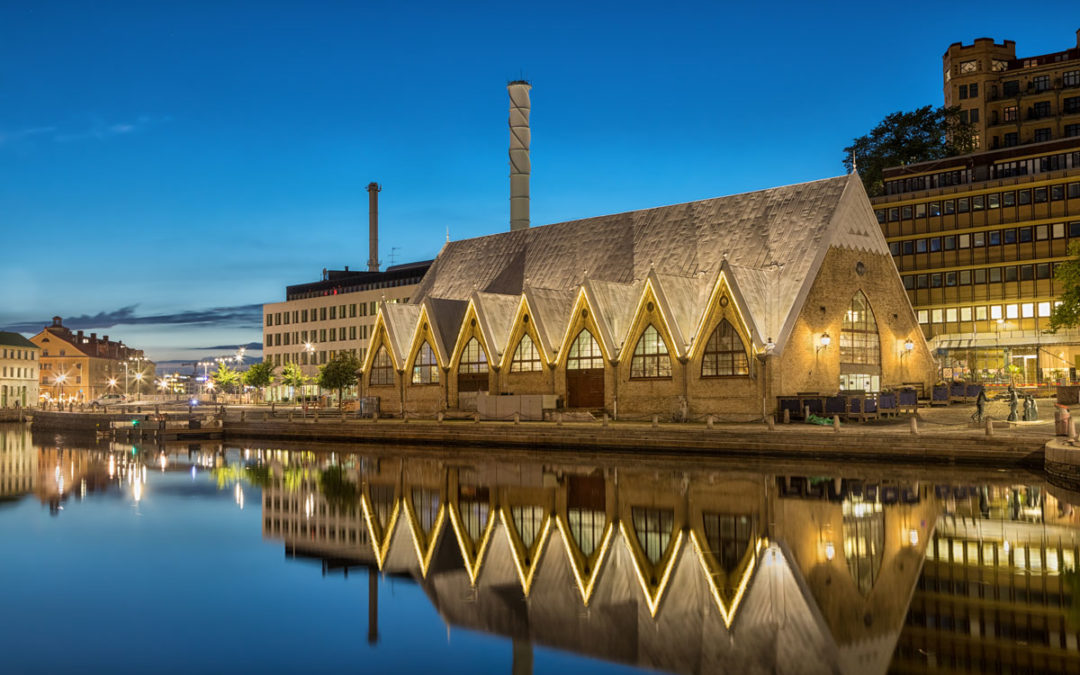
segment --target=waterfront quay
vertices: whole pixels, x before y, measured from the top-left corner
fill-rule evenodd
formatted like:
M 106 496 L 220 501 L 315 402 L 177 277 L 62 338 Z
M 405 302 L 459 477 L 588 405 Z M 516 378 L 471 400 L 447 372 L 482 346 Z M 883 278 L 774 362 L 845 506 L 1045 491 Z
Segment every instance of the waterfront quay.
M 150 430 L 168 425 L 171 441 L 212 430 L 225 442 L 248 440 L 308 443 L 312 442 L 453 447 L 540 449 L 565 452 L 596 452 L 611 451 L 714 456 L 872 461 L 911 464 L 950 464 L 1042 468 L 1044 445 L 1054 436 L 1053 406 L 1046 400 L 1039 421 L 1014 423 L 994 420 L 991 431 L 970 421 L 973 405 L 920 409 L 918 415 L 869 422 L 822 426 L 800 423 L 664 423 L 657 421 L 619 421 L 567 416 L 560 421 L 522 422 L 440 418 L 359 418 L 351 412 L 258 406 L 202 408 L 196 412 L 135 409 L 122 412 L 33 412 L 33 429 L 86 434 L 110 434 L 118 426 L 128 439 L 129 427 Z M 189 419 L 195 422 L 188 430 L 180 430 Z

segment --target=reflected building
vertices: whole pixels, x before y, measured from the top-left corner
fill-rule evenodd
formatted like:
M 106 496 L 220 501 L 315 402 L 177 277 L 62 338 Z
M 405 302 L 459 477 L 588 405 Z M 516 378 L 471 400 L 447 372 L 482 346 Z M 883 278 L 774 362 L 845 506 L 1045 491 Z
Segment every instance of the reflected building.
M 885 672 L 894 652 L 920 572 L 925 550 L 946 503 L 929 484 L 863 480 L 824 480 L 736 471 L 693 471 L 554 463 L 446 462 L 433 459 L 353 457 L 344 463 L 343 481 L 328 498 L 316 465 L 293 462 L 286 453 L 271 453 L 274 468 L 263 498 L 263 536 L 283 541 L 289 554 L 321 557 L 325 567 L 365 566 L 371 571 L 414 578 L 448 624 L 505 636 L 514 641 L 516 667 L 527 670 L 533 643 L 621 663 L 679 673 L 727 671 L 766 672 Z
M 29 426 L 19 425 L 15 426 L 0 427 L 0 502 L 16 500 L 33 491 L 37 472 L 36 451 L 31 441 Z

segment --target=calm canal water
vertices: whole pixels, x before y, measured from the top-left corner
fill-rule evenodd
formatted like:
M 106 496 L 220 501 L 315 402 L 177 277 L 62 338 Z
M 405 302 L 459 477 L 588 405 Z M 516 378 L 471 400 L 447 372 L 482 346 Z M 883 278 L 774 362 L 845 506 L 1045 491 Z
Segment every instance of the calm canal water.
M 3 673 L 384 672 L 623 673 L 653 671 L 687 673 L 1079 672 L 1080 607 L 1074 602 L 1080 521 L 1067 493 L 1024 473 L 788 462 L 764 464 L 552 453 L 442 452 L 351 446 L 319 448 L 90 445 L 31 435 L 21 426 L 0 426 L 0 649 Z

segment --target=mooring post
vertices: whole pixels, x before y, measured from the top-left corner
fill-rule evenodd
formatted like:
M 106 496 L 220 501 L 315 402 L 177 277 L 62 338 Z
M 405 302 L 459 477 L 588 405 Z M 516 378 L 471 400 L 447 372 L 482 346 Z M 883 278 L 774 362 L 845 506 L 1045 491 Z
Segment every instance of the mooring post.
M 657 429 L 658 425 L 658 420 L 659 416 L 657 414 L 653 414 L 652 417 L 652 427 Z
M 555 412 L 557 426 L 562 426 L 563 420 L 562 414 L 561 412 L 557 412 L 556 414 Z
M 840 430 L 840 421 L 838 415 L 834 414 L 832 418 L 832 424 L 834 432 L 838 433 Z
M 319 412 L 317 407 L 314 411 L 313 418 L 313 423 L 318 423 L 319 419 Z
M 783 411 L 783 423 L 786 424 L 790 424 L 790 409 L 786 408 Z
M 810 414 L 811 414 L 809 405 L 805 405 L 803 409 L 804 419 L 805 422 L 809 423 L 810 419 Z
M 474 423 L 479 423 L 480 419 L 479 412 L 474 412 L 473 417 Z
M 993 436 L 993 421 L 991 417 L 987 417 L 985 421 L 985 436 Z
M 910 431 L 912 435 L 917 435 L 919 434 L 917 418 L 917 415 L 912 415 L 909 419 L 909 425 Z
M 246 410 L 242 409 L 241 408 L 240 415 L 240 421 L 243 422 L 246 420 Z
M 373 423 L 377 423 L 379 419 L 379 413 L 378 411 L 374 411 L 372 415 L 372 421 Z
M 515 412 L 513 416 L 513 423 L 517 426 L 520 422 L 520 412 Z
M 290 410 L 288 414 L 288 420 L 291 424 L 294 420 L 294 411 Z
M 604 412 L 602 420 L 602 426 L 604 427 L 608 427 L 610 422 L 609 414 L 606 412 Z
M 707 429 L 711 429 L 714 428 L 714 417 L 712 414 L 708 414 L 706 418 L 706 425 Z
M 769 431 L 775 431 L 775 418 L 771 415 L 766 415 L 765 420 L 768 427 Z

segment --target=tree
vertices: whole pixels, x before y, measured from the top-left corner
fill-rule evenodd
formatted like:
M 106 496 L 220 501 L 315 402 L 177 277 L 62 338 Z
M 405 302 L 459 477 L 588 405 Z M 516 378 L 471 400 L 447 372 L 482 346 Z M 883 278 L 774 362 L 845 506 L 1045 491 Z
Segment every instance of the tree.
M 243 376 L 243 383 L 248 386 L 257 388 L 261 391 L 270 385 L 273 381 L 273 377 L 274 365 L 268 361 L 264 361 L 250 366 Z
M 888 115 L 866 135 L 855 138 L 850 146 L 844 148 L 843 165 L 850 173 L 854 157 L 856 169 L 870 197 L 883 194 L 883 170 L 890 167 L 944 158 L 971 152 L 975 148 L 974 127 L 960 118 L 960 106 L 934 108 L 928 105 L 909 112 L 896 112 Z
M 218 368 L 211 376 L 211 378 L 217 388 L 223 390 L 240 385 L 241 375 L 237 370 L 231 368 L 224 362 L 219 362 Z
M 293 389 L 293 397 L 295 397 L 295 390 L 303 386 L 310 379 L 304 375 L 299 365 L 295 363 L 291 362 L 285 364 L 282 368 L 282 372 L 281 377 L 283 384 Z
M 1062 291 L 1059 296 L 1059 303 L 1052 309 L 1048 332 L 1053 333 L 1062 328 L 1074 328 L 1080 326 L 1080 241 L 1074 241 L 1069 243 L 1068 250 L 1069 260 L 1058 264 L 1054 272 L 1055 286 L 1061 287 Z
M 358 380 L 357 374 L 361 367 L 359 359 L 351 352 L 339 352 L 331 361 L 321 367 L 318 376 L 318 383 L 321 388 L 332 390 L 337 390 L 339 406 L 343 406 L 343 392 L 346 387 L 354 386 Z

